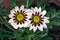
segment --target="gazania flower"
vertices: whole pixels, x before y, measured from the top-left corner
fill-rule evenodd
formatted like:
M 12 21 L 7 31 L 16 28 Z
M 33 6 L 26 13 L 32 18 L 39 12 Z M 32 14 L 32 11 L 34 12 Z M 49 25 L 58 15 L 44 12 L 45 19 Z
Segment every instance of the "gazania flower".
M 36 6 L 35 8 L 31 8 L 31 17 L 29 18 L 30 22 L 30 30 L 34 29 L 33 30 L 34 32 L 38 29 L 41 31 L 43 31 L 43 28 L 47 28 L 46 22 L 47 23 L 49 23 L 49 19 L 48 21 L 49 17 L 45 17 L 46 11 L 47 10 L 45 10 L 41 12 L 41 7 L 38 9 Z
M 20 10 L 18 6 L 16 6 L 14 10 L 13 8 L 10 12 L 12 14 L 9 14 L 9 18 L 12 18 L 9 20 L 9 24 L 10 22 L 11 24 L 13 27 L 13 28 L 17 29 L 18 27 L 22 28 L 20 27 L 28 27 L 29 25 L 28 20 L 28 16 L 27 12 L 28 12 L 25 8 L 24 10 L 24 6 L 23 4 L 20 8 Z

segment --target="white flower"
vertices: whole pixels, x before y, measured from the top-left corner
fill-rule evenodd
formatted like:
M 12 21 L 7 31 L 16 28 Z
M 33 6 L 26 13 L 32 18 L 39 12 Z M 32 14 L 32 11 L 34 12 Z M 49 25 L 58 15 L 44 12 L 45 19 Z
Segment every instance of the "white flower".
M 16 6 L 14 10 L 13 8 L 10 12 L 12 14 L 9 14 L 9 19 L 10 17 L 9 23 L 12 23 L 10 24 L 14 27 L 13 28 L 17 29 L 18 27 L 22 28 L 20 27 L 29 27 L 28 16 L 29 18 L 28 13 L 28 12 L 25 8 L 24 10 L 24 6 L 23 4 L 20 8 L 20 10 L 18 6 Z M 28 10 L 29 10 L 29 9 L 28 8 Z
M 38 9 L 36 6 L 35 8 L 31 8 L 31 15 L 29 19 L 30 21 L 30 29 L 28 30 L 32 30 L 32 28 L 34 32 L 38 29 L 41 31 L 43 31 L 43 28 L 47 28 L 46 22 L 47 23 L 49 23 L 49 19 L 48 21 L 49 17 L 45 17 L 46 11 L 47 10 L 45 10 L 41 12 L 41 7 Z

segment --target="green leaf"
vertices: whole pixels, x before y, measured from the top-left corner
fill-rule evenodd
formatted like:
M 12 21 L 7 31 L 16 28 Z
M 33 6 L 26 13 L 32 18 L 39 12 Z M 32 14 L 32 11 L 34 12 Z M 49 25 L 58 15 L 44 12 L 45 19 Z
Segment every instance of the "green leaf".
M 49 11 L 48 10 L 46 17 L 47 15 L 50 19 L 49 18 L 50 22 L 48 26 L 49 27 L 51 28 L 55 25 L 60 25 L 60 19 L 59 21 L 60 17 L 60 10 L 57 10 L 53 9 Z
M 18 5 L 16 5 L 16 0 L 10 0 L 10 3 L 11 9 L 16 8 L 14 7 Z
M 10 13 L 6 11 L 5 7 L 1 7 L 0 10 L 0 14 L 2 14 L 8 16 L 9 14 Z
M 23 4 L 26 8 L 30 8 L 28 7 L 32 4 L 33 0 L 23 0 Z

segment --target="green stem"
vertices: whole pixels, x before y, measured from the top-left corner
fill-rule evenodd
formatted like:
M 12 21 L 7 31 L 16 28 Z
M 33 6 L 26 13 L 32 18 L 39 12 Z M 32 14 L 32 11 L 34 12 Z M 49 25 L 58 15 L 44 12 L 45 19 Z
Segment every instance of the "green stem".
M 28 8 L 28 4 L 29 0 L 27 0 L 27 3 L 26 8 Z
M 41 36 L 41 38 L 45 37 L 47 34 L 46 32 L 45 34 Z
M 51 17 L 52 18 L 53 18 L 59 14 L 56 14 Z

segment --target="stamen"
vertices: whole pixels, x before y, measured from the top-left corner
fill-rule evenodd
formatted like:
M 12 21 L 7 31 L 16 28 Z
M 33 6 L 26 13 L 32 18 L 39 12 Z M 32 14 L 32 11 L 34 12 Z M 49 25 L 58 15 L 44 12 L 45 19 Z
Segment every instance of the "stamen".
M 14 15 L 13 17 L 15 17 Z
M 25 23 L 23 20 L 23 25 Z
M 16 12 L 16 11 L 15 10 L 15 12 Z
M 34 25 L 33 23 L 32 26 Z
M 23 22 L 20 22 L 21 25 Z
M 15 20 L 14 18 L 13 20 Z
M 23 13 L 25 12 L 24 10 Z
M 26 17 L 25 17 L 26 19 L 28 18 Z
M 37 12 L 34 13 L 37 14 Z
M 43 19 L 45 18 L 40 18 Z
M 42 15 L 43 14 L 40 14 L 40 18 Z
M 35 28 L 37 24 L 34 24 Z
M 22 13 L 22 9 L 20 12 Z
M 27 16 L 27 14 L 24 15 Z
M 40 26 L 40 24 L 37 25 Z
M 25 12 L 24 14 L 25 16 L 27 12 Z
M 31 18 L 28 20 L 33 20 Z
M 24 21 L 27 21 L 25 18 Z
M 38 16 L 39 14 L 41 12 L 38 12 Z
M 17 26 L 19 24 L 17 21 Z
M 14 20 L 14 23 L 16 23 L 16 20 Z
M 16 13 L 13 14 L 16 15 Z
M 41 21 L 40 24 L 43 24 Z
M 33 12 L 32 15 L 33 16 L 34 16 Z
M 18 9 L 17 12 L 18 13 L 19 13 Z
M 43 21 L 45 20 L 40 20 Z
M 32 22 L 32 20 L 30 24 L 34 23 Z

